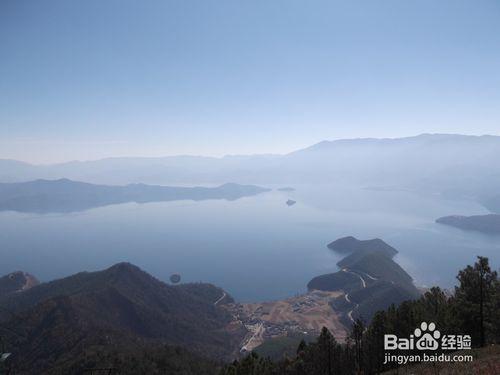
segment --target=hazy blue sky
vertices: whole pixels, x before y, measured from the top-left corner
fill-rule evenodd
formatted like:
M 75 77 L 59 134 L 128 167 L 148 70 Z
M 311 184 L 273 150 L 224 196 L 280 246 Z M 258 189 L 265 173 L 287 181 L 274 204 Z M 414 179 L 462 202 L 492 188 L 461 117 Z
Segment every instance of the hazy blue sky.
M 0 157 L 39 162 L 119 156 L 190 154 L 220 155 L 231 153 L 287 152 L 325 139 L 372 136 L 393 137 L 429 132 L 447 132 L 473 134 L 500 134 L 500 2 L 496 0 L 376 0 L 312 1 L 160 0 L 152 1 L 110 0 L 50 1 L 0 0 Z

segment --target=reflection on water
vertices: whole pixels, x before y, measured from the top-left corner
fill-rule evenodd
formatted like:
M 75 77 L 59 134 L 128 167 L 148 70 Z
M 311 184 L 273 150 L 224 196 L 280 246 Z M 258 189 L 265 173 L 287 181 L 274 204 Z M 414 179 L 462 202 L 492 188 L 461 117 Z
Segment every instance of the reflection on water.
M 418 285 L 452 286 L 458 269 L 473 262 L 478 254 L 489 256 L 496 269 L 500 262 L 500 238 L 434 224 L 434 218 L 451 214 L 478 214 L 487 212 L 475 202 L 445 200 L 435 196 L 425 196 L 402 191 L 381 191 L 323 186 L 297 186 L 294 192 L 272 192 L 235 201 L 186 201 L 140 204 L 131 203 L 100 208 L 77 214 L 61 215 L 38 215 L 0 212 L 0 274 L 19 269 L 33 273 L 45 281 L 83 270 L 97 270 L 120 261 L 129 261 L 167 282 L 172 273 L 181 273 L 183 281 L 207 281 L 223 287 L 240 301 L 276 299 L 302 292 L 311 277 L 337 269 L 335 263 L 340 258 L 325 247 L 327 243 L 341 236 L 353 235 L 361 239 L 380 237 L 400 251 L 396 259 L 415 279 Z M 289 198 L 298 202 L 292 206 L 284 204 Z

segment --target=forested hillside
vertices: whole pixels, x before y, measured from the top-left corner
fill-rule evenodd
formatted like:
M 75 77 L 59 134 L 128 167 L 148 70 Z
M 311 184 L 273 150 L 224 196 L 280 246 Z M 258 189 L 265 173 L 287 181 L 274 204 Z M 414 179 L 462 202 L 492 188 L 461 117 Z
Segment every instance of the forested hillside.
M 223 309 L 215 306 L 213 300 L 221 290 L 204 284 L 169 287 L 129 264 L 120 264 L 102 272 L 78 274 L 69 278 L 38 286 L 20 294 L 18 298 L 5 298 L 0 301 L 16 311 L 12 320 L 5 317 L 1 325 L 3 338 L 12 356 L 5 364 L 17 374 L 86 374 L 86 370 L 99 368 L 110 369 L 116 374 L 150 374 L 289 375 L 374 374 L 397 368 L 397 363 L 384 364 L 383 334 L 394 334 L 400 337 L 409 337 L 422 322 L 434 322 L 442 334 L 470 335 L 473 349 L 500 342 L 500 283 L 497 273 L 490 268 L 487 258 L 479 257 L 476 263 L 460 271 L 457 277 L 458 284 L 451 295 L 436 287 L 432 288 L 419 298 L 375 313 L 368 326 L 360 318 L 354 322 L 347 342 L 338 342 L 325 327 L 316 340 L 300 343 L 295 355 L 273 360 L 261 357 L 254 353 L 225 365 L 215 358 L 228 354 L 237 342 L 238 332 L 230 332 L 225 329 L 228 318 Z M 500 361 L 498 357 L 490 356 L 488 361 Z M 181 345 L 188 349 L 182 349 L 174 345 Z
M 231 327 L 232 318 L 222 307 L 213 303 L 226 293 L 222 290 L 208 284 L 169 286 L 157 280 L 137 267 L 127 263 L 120 263 L 106 270 L 97 272 L 83 272 L 67 278 L 39 285 L 22 293 L 8 295 L 1 299 L 1 323 L 5 330 L 4 337 L 12 354 L 12 361 L 19 372 L 38 374 L 75 365 L 93 353 L 131 352 L 146 349 L 159 350 L 165 345 L 182 346 L 199 355 L 216 359 L 227 359 L 233 357 L 235 348 L 246 332 L 241 326 Z
M 417 300 L 403 302 L 398 307 L 392 306 L 387 310 L 376 312 L 371 322 L 366 327 L 363 321 L 357 320 L 353 326 L 349 339 L 344 343 L 339 343 L 325 327 L 315 342 L 307 344 L 303 342 L 298 346 L 296 356 L 273 362 L 254 354 L 225 367 L 221 375 L 251 375 L 255 374 L 270 375 L 296 375 L 367 374 L 376 374 L 398 367 L 395 363 L 384 364 L 384 349 L 383 340 L 384 334 L 395 334 L 399 337 L 409 337 L 422 322 L 434 322 L 442 334 L 470 335 L 473 349 L 500 342 L 500 283 L 497 272 L 491 270 L 487 258 L 479 257 L 476 263 L 460 271 L 457 276 L 458 284 L 452 297 L 437 287 L 432 288 Z M 500 369 L 500 355 L 496 355 L 492 360 L 495 367 Z M 415 371 L 411 373 L 427 373 L 425 365 L 420 372 Z M 495 374 L 486 370 L 484 374 Z

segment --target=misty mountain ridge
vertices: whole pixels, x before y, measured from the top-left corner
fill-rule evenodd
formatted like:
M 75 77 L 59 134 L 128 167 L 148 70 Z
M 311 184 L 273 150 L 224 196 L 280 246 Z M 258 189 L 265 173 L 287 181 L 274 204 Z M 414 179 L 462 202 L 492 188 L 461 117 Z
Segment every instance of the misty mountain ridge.
M 154 158 L 111 158 L 92 161 L 80 161 L 40 166 L 0 160 L 0 182 L 17 182 L 40 178 L 49 179 L 67 178 L 100 184 L 126 184 L 140 182 L 150 184 L 220 184 L 229 180 L 243 184 L 270 184 L 327 183 L 362 186 L 396 187 L 427 192 L 460 195 L 483 200 L 488 198 L 500 188 L 500 150 L 500 137 L 491 135 L 477 136 L 446 134 L 423 134 L 414 137 L 377 139 L 373 138 L 345 139 L 321 142 L 306 148 L 282 155 L 229 155 L 221 158 L 197 156 L 174 156 Z
M 192 200 L 196 201 L 210 199 L 218 199 L 235 200 L 247 196 L 255 195 L 270 190 L 252 185 L 242 185 L 229 183 L 216 187 L 174 187 L 140 184 L 131 184 L 124 186 L 98 185 L 66 179 L 52 180 L 39 179 L 34 181 L 15 183 L 0 183 L 0 211 L 11 211 L 40 213 L 81 211 L 86 209 L 114 204 L 130 202 L 142 203 L 178 200 Z

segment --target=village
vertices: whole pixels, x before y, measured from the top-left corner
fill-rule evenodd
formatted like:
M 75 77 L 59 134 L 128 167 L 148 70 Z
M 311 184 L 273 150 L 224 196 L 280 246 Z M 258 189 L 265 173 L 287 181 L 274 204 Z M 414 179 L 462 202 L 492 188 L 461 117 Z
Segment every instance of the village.
M 249 332 L 243 341 L 240 349 L 241 353 L 250 352 L 267 340 L 292 334 L 301 333 L 307 335 L 318 335 L 322 327 L 326 327 L 335 335 L 338 340 L 344 340 L 346 336 L 346 329 L 339 319 L 339 314 L 334 311 L 330 304 L 333 299 L 343 294 L 339 291 L 332 292 L 316 291 L 310 292 L 283 300 L 254 303 L 240 303 L 226 305 L 237 321 L 244 325 Z

